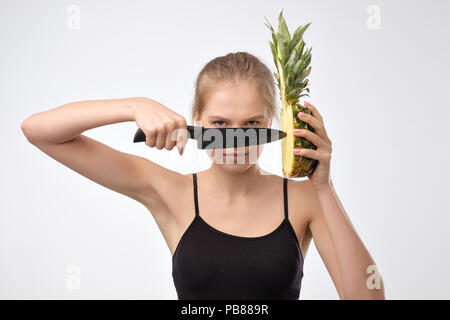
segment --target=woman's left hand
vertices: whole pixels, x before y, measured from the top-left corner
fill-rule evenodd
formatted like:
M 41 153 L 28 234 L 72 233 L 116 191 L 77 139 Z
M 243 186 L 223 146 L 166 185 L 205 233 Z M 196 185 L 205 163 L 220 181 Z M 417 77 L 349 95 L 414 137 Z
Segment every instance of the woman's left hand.
M 332 143 L 327 135 L 322 117 L 316 108 L 308 102 L 305 101 L 304 106 L 310 110 L 312 114 L 306 114 L 299 112 L 298 115 L 301 120 L 309 124 L 315 129 L 314 133 L 306 129 L 294 129 L 294 135 L 305 138 L 317 147 L 317 150 L 304 148 L 294 149 L 294 154 L 318 160 L 318 163 L 313 173 L 308 175 L 309 180 L 311 181 L 314 187 L 331 186 L 330 175 L 330 165 L 332 149 Z

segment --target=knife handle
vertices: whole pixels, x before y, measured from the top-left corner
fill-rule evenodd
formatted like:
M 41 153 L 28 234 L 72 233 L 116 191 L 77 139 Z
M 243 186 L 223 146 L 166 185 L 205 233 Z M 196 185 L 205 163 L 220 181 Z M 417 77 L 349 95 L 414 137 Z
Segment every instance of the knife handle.
M 134 143 L 139 142 L 144 142 L 146 141 L 146 137 L 143 131 L 139 128 L 138 128 L 135 134 L 133 141 Z M 194 137 L 194 132 L 195 126 L 189 125 L 187 125 L 187 130 L 189 133 L 190 137 Z M 198 126 L 196 132 L 202 134 L 202 130 L 198 129 L 199 128 Z

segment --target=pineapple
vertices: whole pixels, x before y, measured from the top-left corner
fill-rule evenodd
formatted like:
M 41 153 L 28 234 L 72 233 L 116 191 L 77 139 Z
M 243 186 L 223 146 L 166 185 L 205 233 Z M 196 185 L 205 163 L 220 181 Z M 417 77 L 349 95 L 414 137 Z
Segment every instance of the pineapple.
M 281 130 L 286 132 L 287 136 L 282 139 L 282 164 L 284 177 L 303 177 L 312 174 L 317 165 L 317 160 L 306 157 L 301 157 L 293 154 L 293 148 L 308 148 L 316 150 L 318 148 L 303 137 L 294 136 L 293 129 L 298 128 L 305 129 L 315 132 L 314 128 L 307 123 L 298 118 L 298 113 L 301 112 L 311 114 L 310 110 L 300 104 L 299 99 L 304 96 L 309 96 L 308 79 L 311 69 L 310 63 L 311 59 L 311 48 L 305 49 L 305 43 L 302 38 L 303 34 L 310 24 L 306 24 L 297 28 L 291 38 L 288 28 L 282 14 L 283 10 L 279 13 L 278 22 L 278 32 L 276 33 L 266 18 L 267 23 L 266 26 L 271 30 L 273 42 L 269 41 L 275 65 L 278 73 L 274 73 L 280 93 L 280 97 L 282 104 L 280 119 L 281 121 Z

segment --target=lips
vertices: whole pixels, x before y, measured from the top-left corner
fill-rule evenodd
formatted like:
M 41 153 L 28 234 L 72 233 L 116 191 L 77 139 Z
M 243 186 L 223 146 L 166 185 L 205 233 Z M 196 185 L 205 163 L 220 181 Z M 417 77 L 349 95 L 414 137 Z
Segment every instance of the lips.
M 233 156 L 237 157 L 238 156 L 246 155 L 249 153 L 230 153 L 228 154 L 224 154 L 227 156 L 231 156 L 229 157 Z

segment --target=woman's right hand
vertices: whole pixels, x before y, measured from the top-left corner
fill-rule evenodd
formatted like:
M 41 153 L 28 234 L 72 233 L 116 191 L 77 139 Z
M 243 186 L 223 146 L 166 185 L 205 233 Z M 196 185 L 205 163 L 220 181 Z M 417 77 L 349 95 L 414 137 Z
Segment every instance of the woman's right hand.
M 146 140 L 145 144 L 151 147 L 155 147 L 160 150 L 164 148 L 171 151 L 176 145 L 181 156 L 183 153 L 185 144 L 187 143 L 187 124 L 184 117 L 156 101 L 145 97 L 137 97 L 132 100 L 131 106 L 133 110 L 136 123 L 146 136 Z

